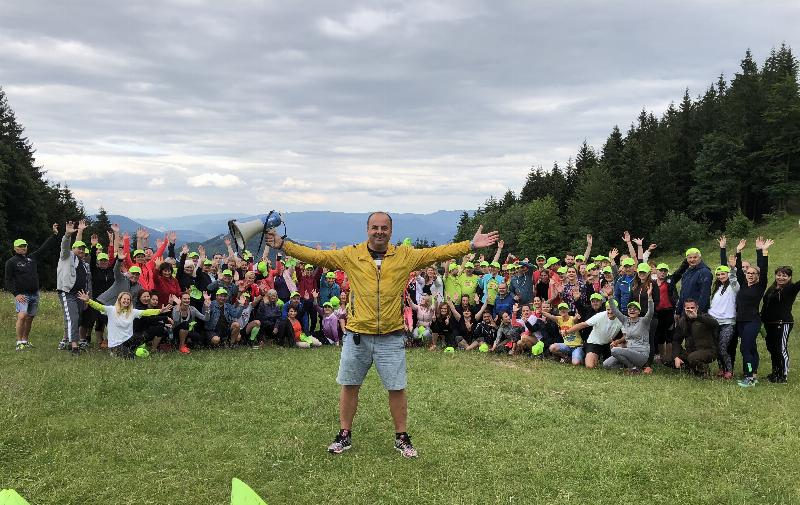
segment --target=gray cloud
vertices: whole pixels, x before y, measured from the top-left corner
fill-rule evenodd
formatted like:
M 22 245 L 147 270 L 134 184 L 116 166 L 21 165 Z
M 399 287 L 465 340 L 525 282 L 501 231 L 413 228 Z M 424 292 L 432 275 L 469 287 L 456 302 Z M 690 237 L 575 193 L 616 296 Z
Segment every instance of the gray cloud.
M 548 167 L 573 155 L 584 138 L 599 147 L 615 123 L 625 130 L 642 107 L 660 114 L 671 100 L 679 100 L 686 86 L 697 96 L 722 72 L 731 78 L 747 46 L 761 59 L 781 41 L 794 46 L 800 9 L 795 2 L 603 2 L 423 1 L 351 3 L 342 1 L 290 2 L 235 1 L 222 3 L 182 0 L 122 3 L 80 2 L 54 9 L 52 2 L 0 2 L 0 82 L 38 151 L 38 158 L 53 180 L 67 181 L 90 210 L 102 204 L 111 211 L 142 217 L 224 211 L 255 213 L 272 207 L 293 211 L 316 209 L 363 211 L 379 207 L 402 211 L 431 211 L 443 208 L 474 208 L 490 195 L 520 187 L 531 164 Z

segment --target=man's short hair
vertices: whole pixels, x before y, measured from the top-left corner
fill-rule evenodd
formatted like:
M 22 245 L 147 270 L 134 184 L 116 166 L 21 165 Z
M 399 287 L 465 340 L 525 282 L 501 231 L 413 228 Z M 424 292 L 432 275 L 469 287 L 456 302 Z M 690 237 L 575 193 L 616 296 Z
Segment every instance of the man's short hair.
M 686 298 L 688 299 L 684 300 L 684 306 L 688 303 L 692 303 L 696 305 L 697 305 L 697 301 L 691 298 Z
M 390 226 L 393 224 L 391 215 L 387 212 L 383 211 L 376 211 L 371 213 L 370 213 L 367 220 L 367 224 L 369 227 L 369 223 L 372 217 L 377 214 L 382 214 L 387 216 L 389 220 L 390 224 Z

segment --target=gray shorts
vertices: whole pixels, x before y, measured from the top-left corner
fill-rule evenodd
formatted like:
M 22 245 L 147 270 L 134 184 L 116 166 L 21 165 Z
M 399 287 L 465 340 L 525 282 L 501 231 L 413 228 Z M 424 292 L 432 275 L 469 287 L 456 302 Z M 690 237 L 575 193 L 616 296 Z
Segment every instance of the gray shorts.
M 407 379 L 406 374 L 406 362 L 405 337 L 402 332 L 384 335 L 361 335 L 359 345 L 355 344 L 352 332 L 346 331 L 343 340 L 343 347 L 341 352 L 337 383 L 341 385 L 361 385 L 367 373 L 374 362 L 376 369 L 385 389 L 391 391 L 402 390 L 406 388 Z

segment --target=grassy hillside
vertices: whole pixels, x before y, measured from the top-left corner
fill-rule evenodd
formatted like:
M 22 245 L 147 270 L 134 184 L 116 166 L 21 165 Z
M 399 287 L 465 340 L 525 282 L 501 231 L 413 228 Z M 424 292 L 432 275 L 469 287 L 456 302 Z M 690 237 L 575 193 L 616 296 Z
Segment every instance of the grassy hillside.
M 653 376 L 628 377 L 620 373 L 514 358 L 459 353 L 452 357 L 417 349 L 409 352 L 410 431 L 421 454 L 417 460 L 405 461 L 391 448 L 393 433 L 385 395 L 373 370 L 364 386 L 354 432 L 354 449 L 335 458 L 324 451 L 337 429 L 337 347 L 308 351 L 279 349 L 195 352 L 190 355 L 156 355 L 147 360 L 121 361 L 95 350 L 75 359 L 54 349 L 63 325 L 54 295 L 46 295 L 32 335 L 37 348 L 20 354 L 13 350 L 13 306 L 7 294 L 0 295 L 0 488 L 13 487 L 35 504 L 175 504 L 226 503 L 231 477 L 240 477 L 272 504 L 486 503 L 731 503 L 800 504 L 800 420 L 800 378 L 793 368 L 788 385 L 759 384 L 755 389 L 741 389 L 731 381 L 694 379 L 659 368 Z M 775 263 L 797 263 L 797 227 L 763 231 L 778 240 L 770 254 Z M 796 329 L 789 346 L 794 357 L 800 356 Z M 761 340 L 762 363 L 770 364 Z

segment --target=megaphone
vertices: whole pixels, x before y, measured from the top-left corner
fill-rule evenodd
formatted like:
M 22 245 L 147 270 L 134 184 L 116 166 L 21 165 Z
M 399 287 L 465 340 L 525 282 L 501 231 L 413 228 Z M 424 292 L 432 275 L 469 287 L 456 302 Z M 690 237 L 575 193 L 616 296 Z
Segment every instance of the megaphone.
M 268 230 L 276 228 L 283 223 L 281 214 L 273 210 L 262 220 L 258 219 L 247 222 L 240 223 L 235 220 L 228 220 L 228 226 L 230 235 L 238 251 L 245 249 L 247 241 L 259 234 L 263 235 L 260 244 L 263 243 L 263 239 L 264 235 Z M 259 245 L 259 253 L 261 246 Z

